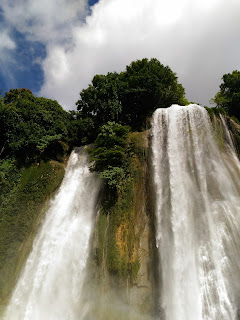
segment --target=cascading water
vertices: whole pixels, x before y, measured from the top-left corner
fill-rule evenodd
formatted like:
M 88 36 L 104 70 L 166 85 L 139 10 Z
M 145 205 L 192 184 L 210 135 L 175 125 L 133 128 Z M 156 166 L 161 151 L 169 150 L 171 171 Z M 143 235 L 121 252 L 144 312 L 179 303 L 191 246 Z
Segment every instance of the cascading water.
M 57 195 L 51 203 L 42 226 L 34 242 L 32 251 L 29 256 L 22 274 L 19 279 L 6 312 L 4 319 L 9 320 L 69 320 L 82 319 L 83 312 L 80 308 L 80 302 L 89 247 L 89 242 L 94 222 L 94 216 L 96 208 L 96 204 L 101 182 L 94 174 L 89 172 L 86 152 L 81 148 L 77 148 L 72 153 L 67 165 L 65 177 Z
M 205 109 L 196 105 L 182 107 L 175 105 L 167 109 L 157 109 L 153 115 L 152 142 L 154 181 L 156 193 L 156 239 L 159 255 L 160 264 L 159 269 L 161 281 L 161 294 L 159 305 L 163 319 L 168 320 L 237 320 L 240 304 L 240 167 L 239 162 L 232 148 L 233 144 L 229 143 L 230 136 L 223 122 L 227 144 L 224 151 L 217 145 L 208 115 Z

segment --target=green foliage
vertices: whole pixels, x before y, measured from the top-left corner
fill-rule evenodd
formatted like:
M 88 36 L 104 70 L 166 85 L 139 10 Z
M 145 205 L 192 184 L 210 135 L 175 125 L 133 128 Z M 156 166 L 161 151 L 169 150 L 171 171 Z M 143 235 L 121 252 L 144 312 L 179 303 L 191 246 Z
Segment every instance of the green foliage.
M 140 264 L 136 255 L 136 249 L 139 238 L 136 227 L 139 217 L 139 213 L 144 203 L 144 199 L 145 189 L 144 190 L 145 173 L 144 168 L 146 164 L 147 156 L 146 136 L 144 132 L 140 133 L 135 132 L 128 135 L 127 143 L 125 146 L 125 159 L 124 163 L 121 167 L 121 178 L 117 180 L 117 195 L 114 202 L 109 201 L 109 190 L 105 189 L 102 205 L 97 225 L 98 235 L 97 261 L 99 266 L 104 263 L 104 256 L 107 268 L 110 273 L 118 276 L 118 279 L 124 279 L 128 278 L 132 284 L 135 281 L 140 268 Z
M 29 99 L 31 97 L 33 101 L 34 99 L 33 95 L 30 89 L 20 88 L 22 89 L 10 89 L 9 92 L 5 93 L 4 99 L 3 99 L 5 104 L 9 104 L 18 101 L 20 99 Z
M 205 107 L 205 108 L 207 111 L 211 119 L 215 116 L 219 116 L 220 114 L 227 115 L 227 111 L 224 108 L 220 107 L 216 107 L 208 108 L 210 107 Z
M 217 107 L 221 107 L 225 109 L 228 113 L 230 116 L 234 116 L 240 120 L 240 71 L 235 70 L 232 73 L 224 74 L 222 78 L 223 82 L 220 86 L 220 90 L 219 91 L 215 96 L 213 100 L 216 103 Z
M 157 59 L 142 59 L 131 63 L 123 73 L 109 73 L 106 75 L 98 75 L 94 76 L 92 83 L 88 88 L 80 91 L 80 98 L 76 103 L 80 115 L 83 119 L 87 118 L 91 118 L 94 124 L 95 134 L 100 126 L 109 121 L 115 121 L 124 125 L 129 125 L 134 129 L 140 129 L 145 126 L 146 118 L 150 116 L 155 109 L 161 107 L 168 107 L 172 104 L 176 103 L 181 104 L 188 104 L 184 96 L 185 94 L 182 85 L 178 83 L 176 74 L 168 67 L 163 66 Z
M 76 103 L 83 119 L 87 118 L 91 118 L 93 121 L 95 130 L 97 130 L 100 126 L 109 121 L 118 121 L 122 110 L 121 104 L 119 98 L 119 88 L 120 84 L 119 79 L 119 75 L 116 73 L 108 73 L 106 76 L 102 75 L 95 75 L 92 81 L 92 84 L 86 89 L 82 90 L 80 94 L 80 99 Z
M 67 128 L 68 135 L 67 140 L 67 142 L 70 147 L 85 145 L 89 143 L 93 142 L 96 136 L 93 120 L 91 117 L 85 117 L 83 118 L 79 112 L 73 111 L 69 111 L 68 115 Z
M 56 135 L 52 135 L 54 136 L 47 135 L 42 137 L 39 141 L 37 147 L 36 145 L 36 149 L 40 151 L 44 151 L 53 141 L 56 142 L 54 141 L 59 141 L 62 137 L 62 135 L 60 134 Z
M 126 67 L 126 71 L 120 74 L 120 78 L 124 84 L 124 91 L 121 93 L 123 109 L 122 118 L 123 122 L 128 124 L 134 128 L 139 129 L 145 124 L 146 117 L 150 117 L 155 109 L 160 108 L 165 108 L 169 107 L 173 104 L 185 104 L 186 102 L 184 89 L 181 84 L 178 83 L 176 74 L 167 66 L 166 67 L 156 59 L 149 60 L 145 58 L 145 59 L 135 61 Z
M 239 125 L 240 123 L 240 122 L 236 117 L 232 116 L 231 118 L 233 121 L 234 122 Z
M 116 167 L 108 166 L 108 169 L 104 170 L 103 171 L 99 173 L 99 177 L 105 180 L 110 188 L 117 189 L 118 185 L 119 185 L 119 181 L 124 177 L 124 169 L 120 167 Z
M 105 179 L 109 187 L 114 188 L 117 186 L 118 182 L 122 175 L 124 171 L 120 168 L 123 166 L 125 159 L 125 149 L 127 141 L 127 137 L 130 130 L 129 126 L 123 126 L 114 122 L 109 122 L 101 127 L 99 135 L 95 141 L 94 146 L 90 151 L 90 159 L 93 163 L 91 167 L 91 171 L 95 171 L 99 172 L 101 177 Z
M 29 89 L 12 89 L 7 93 L 5 94 L 4 103 L 0 105 L 0 133 L 2 138 L 0 144 L 0 150 L 3 150 L 2 157 L 5 157 L 10 155 L 18 158 L 31 159 L 38 156 L 48 148 L 55 148 L 59 140 L 67 141 L 67 114 L 57 102 L 49 99 L 35 97 Z
M 20 177 L 20 171 L 17 167 L 16 160 L 12 158 L 13 159 L 1 160 L 0 161 L 0 206 L 6 197 L 14 187 L 14 186 L 19 179 Z

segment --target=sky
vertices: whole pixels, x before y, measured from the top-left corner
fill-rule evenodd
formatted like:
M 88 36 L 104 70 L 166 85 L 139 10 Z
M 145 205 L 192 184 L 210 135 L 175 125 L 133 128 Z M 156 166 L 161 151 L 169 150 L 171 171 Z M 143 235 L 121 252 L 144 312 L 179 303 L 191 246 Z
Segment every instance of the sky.
M 35 95 L 57 100 L 67 110 L 77 109 L 75 103 L 79 98 L 79 92 L 90 84 L 94 74 L 106 74 L 110 72 L 121 72 L 134 60 L 145 58 L 157 58 L 162 64 L 167 65 L 175 72 L 186 91 L 186 98 L 190 101 L 209 106 L 209 101 L 217 93 L 223 74 L 230 73 L 234 70 L 240 70 L 240 0 L 102 0 L 1 0 L 0 5 L 0 88 L 2 94 L 12 88 L 30 88 Z

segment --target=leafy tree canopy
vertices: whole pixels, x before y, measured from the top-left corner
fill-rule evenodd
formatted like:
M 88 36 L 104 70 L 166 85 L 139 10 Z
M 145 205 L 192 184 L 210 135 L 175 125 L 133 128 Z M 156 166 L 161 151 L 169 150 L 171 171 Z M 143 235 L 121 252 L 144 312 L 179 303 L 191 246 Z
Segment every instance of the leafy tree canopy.
M 83 89 L 80 94 L 80 98 L 77 102 L 77 108 L 82 118 L 90 118 L 93 120 L 95 132 L 102 125 L 110 121 L 119 121 L 120 116 L 122 109 L 121 102 L 119 96 L 120 88 L 121 84 L 117 73 L 109 73 L 106 75 L 95 75 L 92 81 L 92 83 L 87 89 Z
M 145 59 L 135 61 L 126 67 L 126 71 L 120 74 L 120 78 L 124 84 L 124 90 L 122 93 L 122 99 L 123 109 L 122 118 L 124 123 L 127 123 L 138 130 L 144 123 L 147 117 L 151 116 L 154 110 L 158 108 L 165 108 L 169 107 L 173 104 L 186 104 L 187 100 L 184 98 L 185 94 L 184 88 L 178 83 L 176 74 L 167 66 L 166 67 L 156 59 L 149 60 L 145 58 Z
M 229 114 L 230 116 L 234 116 L 240 120 L 240 71 L 235 70 L 232 73 L 224 74 L 222 78 L 223 82 L 220 86 L 220 90 L 219 91 L 215 96 L 213 100 L 216 103 L 217 107 L 221 107 L 225 109 Z
M 120 124 L 113 122 L 109 122 L 102 126 L 92 149 L 89 150 L 90 156 L 90 160 L 93 162 L 90 168 L 91 171 L 97 171 L 100 177 L 105 179 L 106 184 L 112 189 L 116 189 L 120 179 L 124 173 L 123 167 L 126 159 L 126 152 L 127 138 L 130 130 L 130 126 L 123 126 Z
M 57 101 L 39 97 L 35 97 L 29 89 L 12 89 L 5 94 L 4 98 L 0 97 L 0 159 L 11 156 L 32 159 L 40 154 L 42 155 L 56 148 L 60 141 L 66 142 L 70 148 L 77 145 L 81 145 L 93 142 L 96 138 L 101 127 L 109 122 L 115 122 L 114 134 L 118 135 L 122 129 L 118 131 L 116 122 L 124 126 L 129 125 L 134 130 L 140 130 L 146 126 L 146 119 L 157 107 L 168 107 L 174 103 L 185 104 L 184 91 L 182 85 L 178 83 L 176 74 L 168 67 L 163 66 L 157 59 L 143 59 L 132 62 L 122 73 L 109 73 L 105 75 L 95 75 L 90 86 L 80 92 L 80 99 L 76 102 L 78 111 L 67 112 L 59 105 Z M 116 159 L 116 163 L 121 157 L 121 144 L 116 144 L 115 149 L 110 151 L 108 158 Z M 105 134 L 101 130 L 101 135 Z
M 11 154 L 18 157 L 26 157 L 30 158 L 38 152 L 39 153 L 55 145 L 60 140 L 65 141 L 67 138 L 67 114 L 57 102 L 49 99 L 35 97 L 29 89 L 11 89 L 4 97 L 3 102 L 0 106 L 0 133 L 1 137 L 0 146 L 0 150 L 3 150 L 3 155 Z
M 181 104 L 186 104 L 185 93 L 182 85 L 178 83 L 176 74 L 168 67 L 163 66 L 157 59 L 153 59 L 149 60 L 145 58 L 131 63 L 123 73 L 109 73 L 106 75 L 96 75 L 87 89 L 80 91 L 80 99 L 76 102 L 77 108 L 83 118 L 87 117 L 93 120 L 95 132 L 97 132 L 99 127 L 108 121 L 115 121 L 125 125 L 129 125 L 134 129 L 140 129 L 145 125 L 146 117 L 150 116 L 155 109 L 161 107 L 168 107 L 172 104 L 176 103 Z
M 110 167 L 121 166 L 124 161 L 124 153 L 128 134 L 131 128 L 127 126 L 121 126 L 123 125 L 113 122 L 109 122 L 102 126 L 92 149 L 90 149 L 90 156 L 91 154 L 90 160 L 94 162 L 91 168 L 92 171 L 102 171 L 106 169 L 110 166 Z

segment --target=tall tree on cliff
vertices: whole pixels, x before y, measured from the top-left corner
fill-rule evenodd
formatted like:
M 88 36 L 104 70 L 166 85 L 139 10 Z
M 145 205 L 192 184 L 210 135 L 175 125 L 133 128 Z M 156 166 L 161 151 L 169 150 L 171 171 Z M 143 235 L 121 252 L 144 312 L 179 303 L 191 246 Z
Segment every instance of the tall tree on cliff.
M 157 59 L 153 59 L 149 60 L 145 59 L 135 61 L 125 68 L 127 70 L 119 74 L 115 72 L 104 75 L 96 75 L 87 89 L 80 91 L 80 99 L 76 102 L 77 108 L 82 118 L 89 118 L 93 119 L 96 134 L 100 126 L 109 121 L 114 121 L 125 125 L 129 125 L 134 129 L 140 129 L 144 126 L 146 118 L 151 115 L 154 110 L 160 107 L 168 107 L 172 104 L 176 103 L 181 104 L 186 104 L 184 88 L 178 83 L 178 79 L 175 73 L 167 66 L 162 65 Z

